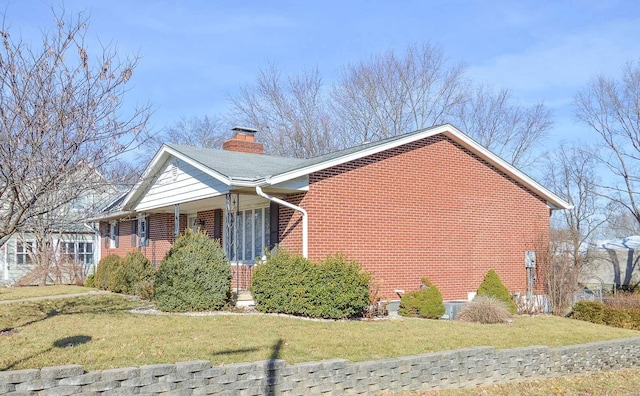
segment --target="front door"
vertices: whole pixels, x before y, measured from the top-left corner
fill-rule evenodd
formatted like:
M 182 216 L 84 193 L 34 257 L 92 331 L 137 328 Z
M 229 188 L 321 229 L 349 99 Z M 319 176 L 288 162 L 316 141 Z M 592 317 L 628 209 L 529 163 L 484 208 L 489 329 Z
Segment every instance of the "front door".
M 187 218 L 187 227 L 193 231 L 194 232 L 198 232 L 198 226 L 197 219 L 197 215 L 189 215 Z

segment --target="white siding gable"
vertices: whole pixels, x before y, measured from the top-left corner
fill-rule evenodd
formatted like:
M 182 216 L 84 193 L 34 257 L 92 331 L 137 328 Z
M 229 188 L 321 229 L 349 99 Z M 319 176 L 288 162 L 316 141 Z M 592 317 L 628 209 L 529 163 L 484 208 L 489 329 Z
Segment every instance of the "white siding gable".
M 176 158 L 170 158 L 163 166 L 159 174 L 148 189 L 134 209 L 138 212 L 171 205 L 191 201 L 212 197 L 228 193 L 228 186 L 206 173 L 183 161 Z

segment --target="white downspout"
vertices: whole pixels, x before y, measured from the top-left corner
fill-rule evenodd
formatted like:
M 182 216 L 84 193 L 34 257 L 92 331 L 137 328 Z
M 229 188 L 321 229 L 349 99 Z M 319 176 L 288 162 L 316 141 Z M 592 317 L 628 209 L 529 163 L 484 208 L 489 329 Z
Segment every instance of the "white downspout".
M 301 207 L 292 204 L 288 202 L 270 195 L 263 192 L 260 186 L 256 186 L 256 193 L 260 196 L 278 204 L 285 206 L 301 213 L 302 215 L 302 224 L 303 228 L 302 233 L 302 254 L 304 258 L 308 258 L 308 215 L 305 209 Z

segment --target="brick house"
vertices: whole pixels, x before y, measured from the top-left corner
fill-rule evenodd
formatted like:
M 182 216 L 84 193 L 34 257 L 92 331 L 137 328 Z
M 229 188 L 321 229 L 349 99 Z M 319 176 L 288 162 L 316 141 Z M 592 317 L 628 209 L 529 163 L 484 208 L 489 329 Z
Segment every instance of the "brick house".
M 444 124 L 310 159 L 285 158 L 262 155 L 262 145 L 255 140 L 255 130 L 234 127 L 236 135 L 219 150 L 167 144 L 160 149 L 146 169 L 139 183 L 99 218 L 102 238 L 102 256 L 112 253 L 123 255 L 132 249 L 139 249 L 157 266 L 177 235 L 187 228 L 201 228 L 214 238 L 220 239 L 234 270 L 234 287 L 247 287 L 246 276 L 265 248 L 272 248 L 277 244 L 316 260 L 337 252 L 343 252 L 373 274 L 382 297 L 396 299 L 400 291 L 410 291 L 419 288 L 421 277 L 427 276 L 439 287 L 445 299 L 467 299 L 468 293 L 474 292 L 489 269 L 495 269 L 511 293 L 526 293 L 529 279 L 524 263 L 525 252 L 547 246 L 549 237 L 549 217 L 552 210 L 570 208 L 569 204 L 523 173 L 487 150 L 451 125 Z

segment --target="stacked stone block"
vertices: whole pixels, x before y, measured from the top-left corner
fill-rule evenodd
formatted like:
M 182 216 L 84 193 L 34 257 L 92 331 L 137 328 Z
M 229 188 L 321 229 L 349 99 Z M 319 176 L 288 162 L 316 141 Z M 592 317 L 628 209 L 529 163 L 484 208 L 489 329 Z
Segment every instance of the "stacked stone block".
M 278 359 L 213 367 L 209 361 L 193 361 L 86 372 L 81 365 L 72 365 L 0 372 L 0 394 L 17 395 L 178 395 L 182 396 L 201 395 L 373 395 L 381 392 L 412 391 L 468 387 L 608 370 L 613 370 L 640 366 L 640 338 L 630 338 L 555 348 L 536 346 L 502 350 L 486 347 L 471 348 L 365 362 L 353 363 L 338 359 L 289 365 Z

